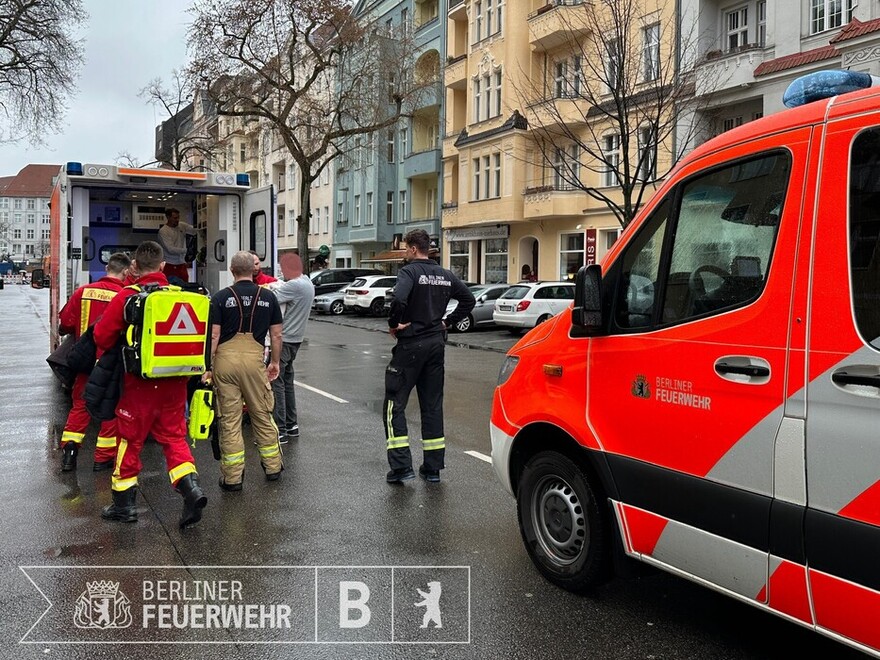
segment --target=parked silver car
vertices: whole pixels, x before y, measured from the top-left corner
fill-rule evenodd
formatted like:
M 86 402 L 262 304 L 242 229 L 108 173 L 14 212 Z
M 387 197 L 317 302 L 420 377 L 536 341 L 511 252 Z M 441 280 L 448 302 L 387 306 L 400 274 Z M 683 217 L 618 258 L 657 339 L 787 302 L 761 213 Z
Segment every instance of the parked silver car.
M 312 310 L 321 314 L 340 315 L 344 313 L 345 309 L 344 300 L 345 292 L 341 290 L 316 296 L 313 301 Z
M 459 332 L 467 332 L 478 326 L 485 326 L 494 325 L 493 314 L 496 300 L 510 288 L 510 284 L 474 284 L 469 287 L 476 300 L 475 306 L 467 316 L 456 324 L 452 329 Z M 453 299 L 449 303 L 446 310 L 447 317 L 453 312 L 458 305 L 458 301 Z

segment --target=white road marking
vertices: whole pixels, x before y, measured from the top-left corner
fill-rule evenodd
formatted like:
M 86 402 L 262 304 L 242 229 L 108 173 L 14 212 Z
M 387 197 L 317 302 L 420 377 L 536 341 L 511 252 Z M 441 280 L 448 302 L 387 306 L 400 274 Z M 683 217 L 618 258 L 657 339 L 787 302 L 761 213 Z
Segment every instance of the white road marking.
M 335 396 L 329 393 L 305 384 L 299 381 L 294 380 L 295 385 L 316 393 L 321 395 L 334 401 L 340 403 L 348 403 L 348 401 L 341 398 Z
M 468 450 L 464 452 L 466 454 L 488 463 L 491 463 L 492 461 L 491 457 L 480 452 Z

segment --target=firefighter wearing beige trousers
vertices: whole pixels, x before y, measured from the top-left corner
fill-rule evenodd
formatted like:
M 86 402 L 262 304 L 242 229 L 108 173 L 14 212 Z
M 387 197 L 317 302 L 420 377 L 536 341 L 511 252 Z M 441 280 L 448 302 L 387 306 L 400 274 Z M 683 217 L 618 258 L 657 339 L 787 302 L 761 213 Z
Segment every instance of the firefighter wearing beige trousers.
M 220 415 L 219 426 L 220 432 L 221 470 L 220 487 L 227 491 L 241 491 L 245 464 L 245 449 L 242 431 L 242 398 L 246 403 L 266 479 L 273 482 L 280 477 L 283 466 L 278 430 L 273 419 L 274 398 L 270 382 L 278 377 L 282 340 L 282 314 L 275 295 L 267 289 L 253 283 L 253 256 L 243 251 L 233 255 L 230 261 L 230 270 L 234 279 L 234 284 L 215 293 L 211 301 L 211 370 L 204 375 L 203 380 L 213 379 Z M 265 339 L 268 333 L 271 339 L 270 361 L 267 367 L 263 362 Z

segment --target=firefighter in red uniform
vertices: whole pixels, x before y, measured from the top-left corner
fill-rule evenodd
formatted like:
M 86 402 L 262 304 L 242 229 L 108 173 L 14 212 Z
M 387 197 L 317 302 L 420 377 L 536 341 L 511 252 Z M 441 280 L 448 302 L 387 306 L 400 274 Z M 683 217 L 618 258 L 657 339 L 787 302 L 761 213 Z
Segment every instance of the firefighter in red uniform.
M 134 523 L 137 519 L 136 501 L 137 481 L 141 467 L 140 454 L 148 433 L 162 446 L 171 483 L 184 499 L 183 513 L 179 522 L 181 527 L 198 522 L 201 518 L 207 499 L 198 483 L 194 461 L 186 440 L 185 406 L 187 393 L 187 377 L 147 379 L 125 372 L 122 393 L 116 409 L 119 440 L 118 456 L 112 478 L 113 504 L 103 508 L 102 515 L 105 519 Z M 94 329 L 94 338 L 99 349 L 112 350 L 129 326 L 124 319 L 124 309 L 127 298 L 137 293 L 138 289 L 133 286 L 124 288 L 111 302 Z M 137 287 L 152 284 L 164 286 L 168 284 L 166 276 L 161 272 L 164 264 L 162 247 L 154 241 L 145 241 L 134 251 L 132 268 L 138 273 Z
M 264 273 L 261 267 L 261 260 L 258 254 L 255 251 L 251 250 L 249 252 L 252 256 L 254 261 L 253 272 L 253 282 L 259 286 L 264 286 L 272 283 L 277 282 L 277 278 Z
M 106 275 L 94 283 L 83 285 L 76 290 L 59 314 L 61 334 L 73 334 L 77 341 L 83 333 L 98 320 L 110 301 L 122 288 L 130 263 L 128 256 L 123 253 L 113 253 L 106 264 Z M 88 377 L 87 373 L 77 373 L 72 392 L 72 406 L 61 438 L 62 458 L 62 472 L 76 470 L 77 455 L 91 418 L 87 411 L 83 395 Z M 98 432 L 93 469 L 97 471 L 112 468 L 116 458 L 117 438 L 117 425 L 115 419 L 102 422 Z

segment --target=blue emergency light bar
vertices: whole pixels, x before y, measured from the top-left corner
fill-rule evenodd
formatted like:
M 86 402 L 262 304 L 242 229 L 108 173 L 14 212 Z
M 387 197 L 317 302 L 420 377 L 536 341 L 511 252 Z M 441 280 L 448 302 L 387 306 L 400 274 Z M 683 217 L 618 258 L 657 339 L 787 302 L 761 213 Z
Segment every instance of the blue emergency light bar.
M 249 186 L 250 184 L 249 178 L 249 174 L 245 173 L 236 173 L 236 185 L 243 186 Z
M 788 87 L 783 96 L 783 103 L 786 107 L 793 108 L 812 102 L 833 97 L 842 94 L 880 85 L 880 79 L 866 73 L 844 70 L 829 70 L 812 73 L 795 79 Z
M 66 174 L 70 175 L 79 176 L 83 175 L 84 171 L 82 163 L 78 162 L 67 162 L 65 168 Z

